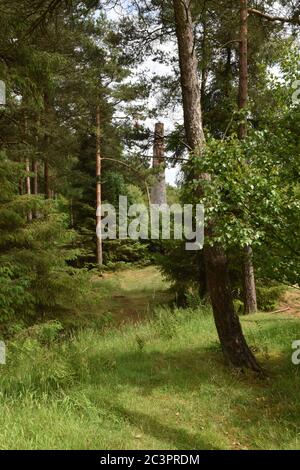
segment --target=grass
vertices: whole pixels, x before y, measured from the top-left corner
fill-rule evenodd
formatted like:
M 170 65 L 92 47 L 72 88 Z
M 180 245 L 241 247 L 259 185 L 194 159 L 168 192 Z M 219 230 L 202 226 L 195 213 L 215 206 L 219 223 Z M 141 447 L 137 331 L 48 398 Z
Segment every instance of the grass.
M 84 328 L 72 337 L 61 339 L 57 334 L 57 325 L 40 325 L 20 335 L 8 344 L 8 364 L 0 368 L 0 424 L 1 428 L 0 449 L 226 449 L 300 449 L 300 403 L 299 399 L 300 379 L 300 368 L 291 364 L 291 342 L 299 337 L 299 319 L 286 316 L 261 314 L 243 319 L 243 324 L 249 341 L 263 365 L 269 372 L 269 378 L 262 380 L 250 374 L 239 374 L 225 367 L 210 312 L 207 308 L 171 311 L 166 308 L 159 308 L 153 319 L 101 332 L 91 328 Z M 135 279 L 133 274 L 133 282 L 122 288 L 136 294 Z
M 78 309 L 72 312 L 72 315 L 68 316 L 64 314 L 59 319 L 63 324 L 65 328 L 74 330 L 84 327 L 92 327 L 101 329 L 104 327 L 118 326 L 130 323 L 135 323 L 150 315 L 157 306 L 163 304 L 172 302 L 173 297 L 169 290 L 169 283 L 163 280 L 160 274 L 155 267 L 151 266 L 150 267 L 137 269 L 132 268 L 109 274 L 105 273 L 103 277 L 97 276 L 93 277 L 90 291 L 85 295 L 89 297 L 88 303 L 84 297 Z

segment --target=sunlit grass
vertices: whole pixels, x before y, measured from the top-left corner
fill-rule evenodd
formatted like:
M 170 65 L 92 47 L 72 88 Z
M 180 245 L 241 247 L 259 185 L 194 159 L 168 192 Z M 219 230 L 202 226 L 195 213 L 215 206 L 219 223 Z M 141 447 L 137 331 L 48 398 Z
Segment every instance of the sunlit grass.
M 300 336 L 299 320 L 269 314 L 259 315 L 243 319 L 248 340 L 268 373 L 267 379 L 260 379 L 249 373 L 239 374 L 225 367 L 210 312 L 206 310 L 179 310 L 172 312 L 161 308 L 156 314 L 154 320 L 101 333 L 87 328 L 70 339 L 57 340 L 46 346 L 35 336 L 20 338 L 8 345 L 8 365 L 1 367 L 0 448 L 19 449 L 254 449 L 283 449 L 300 448 L 300 403 L 299 399 L 300 379 L 300 368 L 291 364 L 291 343 Z

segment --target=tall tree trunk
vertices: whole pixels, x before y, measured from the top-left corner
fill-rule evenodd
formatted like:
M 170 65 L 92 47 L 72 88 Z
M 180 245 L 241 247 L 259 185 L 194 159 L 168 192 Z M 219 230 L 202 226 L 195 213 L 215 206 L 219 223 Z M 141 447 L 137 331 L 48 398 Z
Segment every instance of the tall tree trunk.
M 33 172 L 34 176 L 33 183 L 33 193 L 36 197 L 37 196 L 39 192 L 39 163 L 37 155 L 34 159 L 33 164 Z M 36 134 L 35 138 L 36 146 L 36 150 L 38 153 L 39 145 L 39 133 L 40 123 L 40 119 L 38 116 L 36 123 Z
M 46 155 L 44 162 L 44 172 L 45 190 L 45 195 L 46 199 L 51 199 L 52 194 L 50 186 L 50 175 L 49 162 L 47 157 Z M 46 137 L 45 142 L 49 141 L 48 140 Z
M 38 176 L 39 164 L 37 160 L 34 160 L 33 165 L 33 171 L 34 175 L 33 184 L 33 193 L 34 195 L 38 195 L 38 190 L 39 192 L 38 185 Z
M 101 118 L 100 107 L 98 104 L 96 114 L 96 179 L 97 177 L 96 186 L 96 206 L 97 210 L 96 221 L 96 226 L 99 227 L 101 223 L 101 214 L 102 194 L 102 190 L 101 177 L 102 173 L 101 150 Z M 101 235 L 101 230 L 98 230 L 97 237 L 97 264 L 101 267 L 103 264 L 103 245 Z
M 246 110 L 248 103 L 248 0 L 240 0 L 240 42 L 239 65 L 239 110 Z M 253 263 L 253 252 L 251 246 L 246 246 L 244 249 L 244 290 L 245 314 L 257 313 L 257 305 L 256 290 L 255 275 Z M 247 122 L 245 116 L 239 126 L 239 138 L 242 140 L 247 137 Z
M 167 203 L 166 189 L 165 170 L 165 159 L 164 136 L 164 123 L 156 123 L 155 127 L 153 161 L 153 168 L 160 170 L 157 176 L 157 180 L 152 188 L 151 193 L 151 203 L 154 204 L 162 205 Z
M 189 0 L 173 0 L 175 18 L 176 34 L 178 43 L 181 87 L 182 91 L 185 131 L 187 142 L 191 150 L 202 148 L 205 140 L 202 121 L 201 98 L 200 90 L 201 86 L 198 74 L 198 60 L 196 55 L 195 46 L 194 28 Z
M 252 314 L 257 313 L 258 308 L 257 307 L 256 284 L 255 281 L 255 275 L 253 261 L 253 251 L 250 245 L 244 248 L 244 284 L 245 310 L 244 314 Z
M 39 191 L 38 182 L 39 163 L 36 159 L 35 159 L 33 163 L 32 170 L 34 175 L 33 180 L 33 193 L 36 197 L 37 196 Z M 35 209 L 33 212 L 33 217 L 34 219 L 38 219 L 39 217 L 38 211 Z
M 21 178 L 19 178 L 18 188 L 19 190 L 19 195 L 23 195 L 23 179 Z
M 51 106 L 50 98 L 46 92 L 44 95 L 44 126 L 45 130 L 43 140 L 44 138 L 44 187 L 45 195 L 46 199 L 51 199 L 52 195 L 50 180 L 50 168 L 48 156 L 47 152 L 49 147 L 50 139 L 49 135 L 47 131 L 49 125 L 48 120 L 50 114 Z
M 27 156 L 26 158 L 25 165 L 26 177 L 25 181 L 26 185 L 26 193 L 29 197 L 31 194 L 31 181 L 30 174 L 31 170 L 30 165 L 30 160 Z M 30 209 L 27 215 L 27 218 L 29 222 L 32 221 L 33 217 L 32 212 Z
M 31 171 L 30 164 L 30 159 L 28 155 L 26 155 L 25 162 L 25 170 L 26 174 L 25 179 L 26 195 L 31 196 L 31 179 L 30 175 Z M 25 113 L 24 120 L 24 130 L 25 140 L 27 139 L 28 133 L 28 123 L 26 114 Z M 30 209 L 27 214 L 27 219 L 30 223 L 31 222 L 33 218 L 32 212 Z
M 205 244 L 204 255 L 209 292 L 212 304 L 214 317 L 220 341 L 225 358 L 231 365 L 241 368 L 249 368 L 256 371 L 261 370 L 255 359 L 245 340 L 238 317 L 235 313 L 230 282 L 228 272 L 227 258 L 222 248 L 217 246 L 211 247 Z M 205 143 L 202 121 L 201 106 L 200 84 L 198 74 L 198 62 L 195 49 L 194 27 L 190 4 L 190 0 L 173 0 L 175 19 L 176 32 L 178 44 L 185 127 L 187 142 L 192 151 L 201 151 Z M 212 233 L 213 227 L 206 228 L 206 236 Z
M 203 8 L 202 12 L 203 18 L 203 29 L 201 45 L 202 55 L 201 78 L 201 106 L 203 111 L 203 105 L 206 92 L 206 86 L 209 75 L 208 64 L 208 50 L 207 46 L 208 42 L 208 19 L 207 0 L 204 0 Z
M 248 0 L 240 0 L 240 32 L 239 61 L 239 110 L 245 110 L 248 104 Z M 243 119 L 239 126 L 239 139 L 245 139 L 247 135 L 247 124 L 246 119 Z

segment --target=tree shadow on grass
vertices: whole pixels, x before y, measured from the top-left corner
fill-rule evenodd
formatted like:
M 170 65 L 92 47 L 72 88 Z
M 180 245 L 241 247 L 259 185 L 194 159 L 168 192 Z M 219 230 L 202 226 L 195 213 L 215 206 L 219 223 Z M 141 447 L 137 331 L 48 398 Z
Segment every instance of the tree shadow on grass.
M 185 429 L 178 427 L 177 429 L 157 421 L 155 418 L 144 413 L 126 409 L 126 408 L 120 405 L 116 405 L 108 402 L 107 406 L 112 413 L 121 418 L 124 419 L 132 425 L 142 429 L 144 433 L 150 435 L 159 441 L 164 443 L 178 450 L 219 450 L 218 447 L 212 445 L 201 437 L 201 435 L 187 432 Z
M 269 374 L 268 379 L 258 387 L 249 388 L 249 396 L 248 401 L 244 399 L 233 403 L 234 409 L 231 417 L 231 421 L 233 425 L 240 428 L 244 435 L 249 434 L 258 444 L 258 449 L 265 443 L 270 448 L 282 450 L 289 448 L 291 442 L 295 442 L 295 438 L 300 434 L 300 403 L 299 399 L 300 381 L 300 369 L 292 365 L 288 353 L 281 353 L 274 357 L 270 357 L 266 363 L 266 367 Z
M 200 348 L 166 352 L 162 353 L 150 351 L 132 352 L 114 354 L 115 368 L 109 372 L 118 403 L 118 391 L 127 386 L 134 389 L 134 393 L 141 397 L 149 397 L 156 389 L 160 389 L 166 395 L 184 395 L 184 401 L 191 394 L 198 392 L 198 403 L 200 401 L 203 387 L 205 400 L 204 409 L 218 421 L 218 413 L 227 408 L 226 418 L 224 424 L 232 433 L 232 441 L 236 440 L 252 448 L 259 448 L 260 443 L 268 443 L 268 438 L 256 439 L 255 432 L 260 425 L 260 436 L 264 433 L 272 439 L 272 445 L 279 448 L 286 448 L 293 438 L 293 434 L 300 431 L 299 419 L 300 411 L 300 403 L 298 399 L 300 387 L 300 366 L 298 375 L 286 352 L 264 359 L 264 365 L 269 372 L 269 379 L 262 380 L 251 374 L 237 374 L 224 366 L 222 353 L 214 348 L 206 349 Z M 164 440 L 179 449 L 217 449 L 211 443 L 205 442 L 200 434 L 190 434 L 182 428 L 175 429 L 158 421 L 144 413 L 129 410 L 118 404 L 108 404 L 115 413 L 124 417 L 131 423 L 142 428 L 155 437 Z M 98 365 L 105 359 L 98 357 Z M 210 411 L 209 400 L 211 400 L 212 408 Z M 287 431 L 287 426 L 292 432 Z
M 146 396 L 151 394 L 157 388 L 164 387 L 168 385 L 172 385 L 172 390 L 189 391 L 197 390 L 204 383 L 209 382 L 212 376 L 216 373 L 221 375 L 224 370 L 224 363 L 221 351 L 217 351 L 209 349 L 190 349 L 164 353 L 151 351 L 152 352 L 142 351 L 118 353 L 113 351 L 107 355 L 97 354 L 89 358 L 89 362 L 90 375 L 92 382 L 101 385 L 103 378 L 103 374 L 109 373 L 112 380 L 118 385 L 129 385 L 139 389 L 139 393 Z M 228 373 L 228 379 L 230 380 L 230 373 Z

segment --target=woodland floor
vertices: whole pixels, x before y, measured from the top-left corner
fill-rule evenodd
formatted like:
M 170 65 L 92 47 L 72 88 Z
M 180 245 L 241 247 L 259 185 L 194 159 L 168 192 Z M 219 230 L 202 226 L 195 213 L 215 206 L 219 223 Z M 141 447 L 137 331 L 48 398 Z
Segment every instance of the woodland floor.
M 280 303 L 280 305 L 279 309 L 285 310 L 287 308 L 286 313 L 299 317 L 300 317 L 300 290 L 296 289 L 289 289 Z
M 75 320 L 82 327 L 75 333 L 44 345 L 36 330 L 8 344 L 8 362 L 0 370 L 0 449 L 242 449 L 300 449 L 300 367 L 291 364 L 292 342 L 300 338 L 300 325 L 299 314 L 300 296 L 298 291 L 288 291 L 279 309 L 289 304 L 292 310 L 276 314 L 261 314 L 241 318 L 248 341 L 269 376 L 265 380 L 250 374 L 239 374 L 225 367 L 209 308 L 179 310 L 171 310 L 166 306 L 171 300 L 167 285 L 153 267 L 144 269 L 123 271 L 94 281 L 101 294 L 97 316 L 107 318 L 96 323 L 96 310 L 83 313 Z

